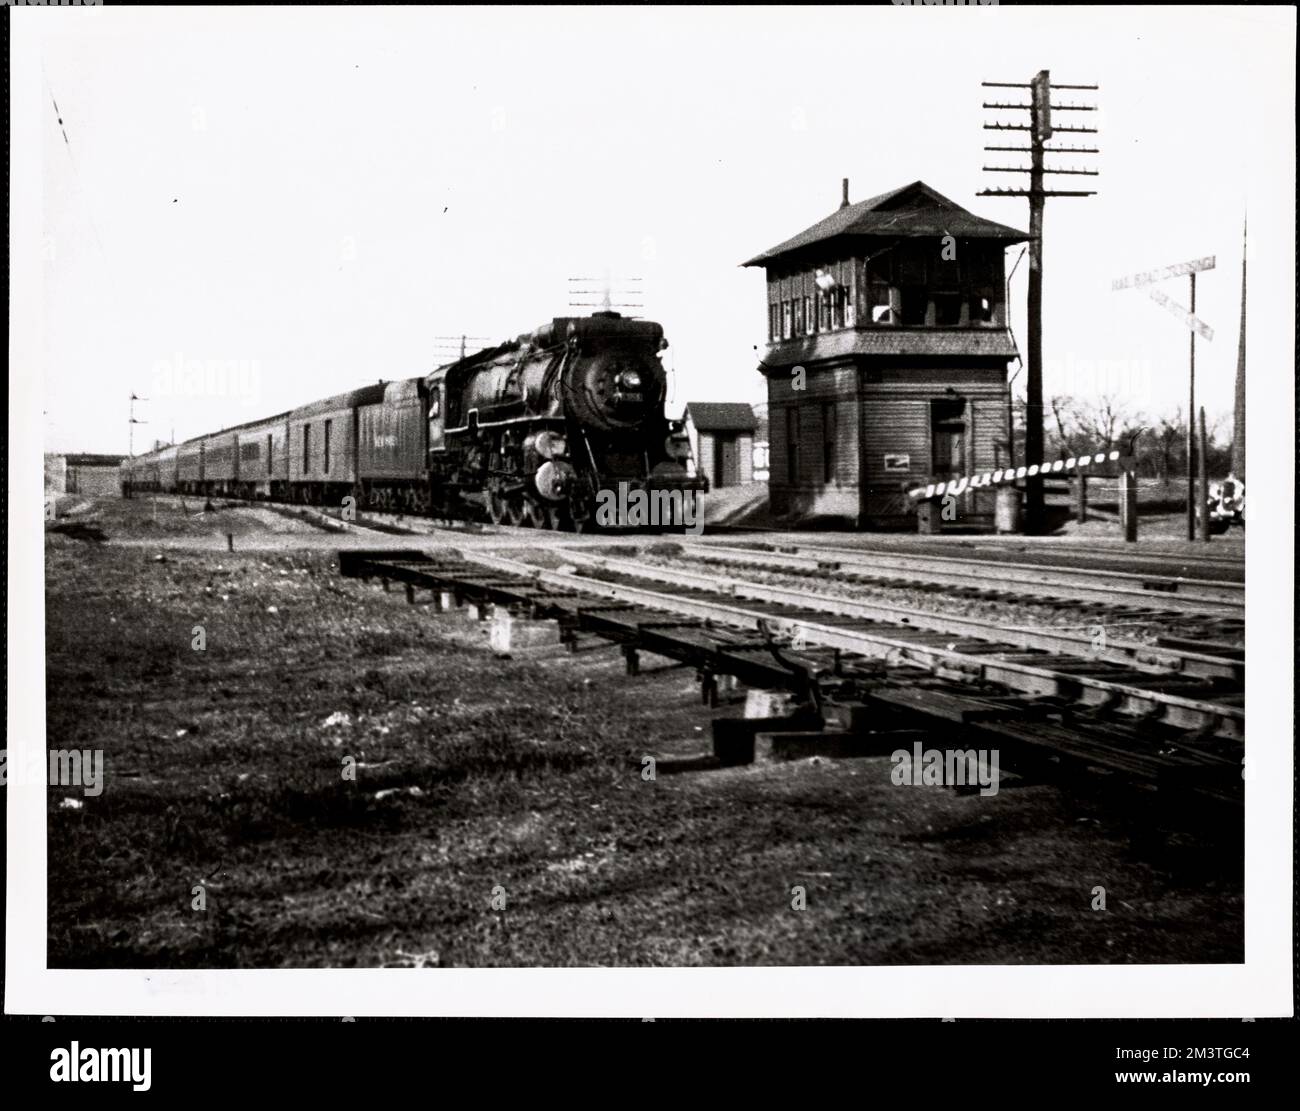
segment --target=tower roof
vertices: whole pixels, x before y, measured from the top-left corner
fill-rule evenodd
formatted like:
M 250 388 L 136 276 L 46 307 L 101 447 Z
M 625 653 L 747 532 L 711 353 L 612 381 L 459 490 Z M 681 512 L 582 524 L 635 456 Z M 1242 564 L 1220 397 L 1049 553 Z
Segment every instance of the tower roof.
M 744 266 L 763 265 L 807 247 L 842 236 L 929 237 L 951 235 L 958 238 L 978 238 L 1018 243 L 1029 239 L 1026 234 L 1015 229 L 975 215 L 919 180 L 858 203 L 841 206 L 836 212 L 775 247 L 745 262 Z

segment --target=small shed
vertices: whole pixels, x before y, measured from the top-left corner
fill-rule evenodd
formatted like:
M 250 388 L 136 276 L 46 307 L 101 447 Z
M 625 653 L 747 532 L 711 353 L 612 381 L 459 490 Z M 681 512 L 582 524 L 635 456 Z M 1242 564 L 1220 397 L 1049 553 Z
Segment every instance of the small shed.
M 120 455 L 84 454 L 69 454 L 65 456 L 65 488 L 67 494 L 98 495 L 112 495 L 120 492 L 120 466 L 125 456 Z
M 684 417 L 698 474 L 706 478 L 714 489 L 745 484 L 753 481 L 753 450 L 757 422 L 752 407 L 745 403 L 711 402 L 688 402 Z

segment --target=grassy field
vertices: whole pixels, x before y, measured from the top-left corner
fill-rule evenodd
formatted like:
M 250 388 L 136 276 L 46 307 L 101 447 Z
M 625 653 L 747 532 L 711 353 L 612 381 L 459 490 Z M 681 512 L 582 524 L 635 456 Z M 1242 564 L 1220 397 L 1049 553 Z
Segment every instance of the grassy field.
M 173 551 L 114 542 L 214 530 L 214 521 L 143 503 L 106 503 L 82 514 L 85 529 L 46 535 L 48 747 L 103 749 L 106 787 L 94 798 L 75 787 L 51 788 L 49 820 L 49 963 L 53 967 L 243 967 L 1188 962 L 1242 960 L 1241 878 L 1206 846 L 1190 845 L 1174 866 L 1135 855 L 1121 816 L 1042 784 L 985 797 L 890 784 L 888 759 L 807 761 L 641 778 L 643 754 L 694 754 L 708 748 L 708 719 L 691 672 L 653 666 L 629 680 L 615 650 L 538 651 L 507 661 L 488 653 L 486 626 L 459 612 L 440 616 L 366 583 L 340 578 L 328 540 L 285 522 L 274 552 Z M 273 526 L 252 510 L 224 511 L 241 522 L 241 545 Z M 1106 887 L 1107 910 L 1091 910 L 1094 886 Z M 792 910 L 793 888 L 804 888 L 807 909 Z M 207 649 L 194 651 L 194 626 L 203 626 Z M 203 886 L 207 908 L 192 909 L 195 885 Z

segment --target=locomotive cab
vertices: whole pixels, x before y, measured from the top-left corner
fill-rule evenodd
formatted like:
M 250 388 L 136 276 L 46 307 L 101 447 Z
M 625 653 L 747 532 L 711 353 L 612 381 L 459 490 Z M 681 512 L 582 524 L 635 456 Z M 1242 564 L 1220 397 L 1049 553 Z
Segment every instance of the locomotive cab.
M 428 433 L 428 449 L 430 453 L 445 451 L 446 429 L 446 372 L 445 368 L 433 372 L 427 380 L 428 402 L 427 411 Z

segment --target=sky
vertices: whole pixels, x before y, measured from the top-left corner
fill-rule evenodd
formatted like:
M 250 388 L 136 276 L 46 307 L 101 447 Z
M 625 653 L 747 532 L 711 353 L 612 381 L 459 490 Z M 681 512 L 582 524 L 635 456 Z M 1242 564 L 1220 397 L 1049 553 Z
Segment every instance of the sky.
M 13 49 L 39 55 L 40 118 L 25 121 L 41 163 L 40 353 L 46 451 L 127 451 L 129 394 L 139 394 L 134 450 L 268 415 L 368 382 L 422 374 L 450 357 L 463 334 L 495 343 L 572 312 L 571 277 L 610 280 L 617 303 L 638 278 L 644 294 L 633 312 L 664 324 L 676 412 L 686 400 L 764 400 L 753 345 L 766 342 L 764 276 L 739 264 L 836 210 L 845 176 L 854 202 L 919 178 L 973 212 L 1027 230 L 1027 201 L 975 195 L 1012 177 L 981 172 L 985 157 L 981 80 L 1026 81 L 1046 67 L 1055 82 L 1100 85 L 1093 98 L 1100 156 L 1056 163 L 1100 168 L 1099 178 L 1057 177 L 1058 188 L 1094 181 L 1097 197 L 1049 199 L 1044 230 L 1044 391 L 1090 399 L 1107 392 L 1151 418 L 1186 404 L 1189 331 L 1141 290 L 1111 291 L 1114 277 L 1213 254 L 1218 266 L 1198 278 L 1197 313 L 1216 330 L 1212 343 L 1197 341 L 1198 398 L 1213 422 L 1230 420 L 1237 342 L 1243 212 L 1250 206 L 1252 266 L 1290 268 L 1294 258 L 1294 13 L 1258 8 L 879 8 L 103 8 L 13 11 Z M 1290 319 L 1291 283 L 1251 283 L 1251 375 L 1292 374 L 1291 341 L 1254 323 Z M 1023 348 L 1026 263 L 1012 281 L 1013 326 Z M 1186 278 L 1159 287 L 1185 306 Z

